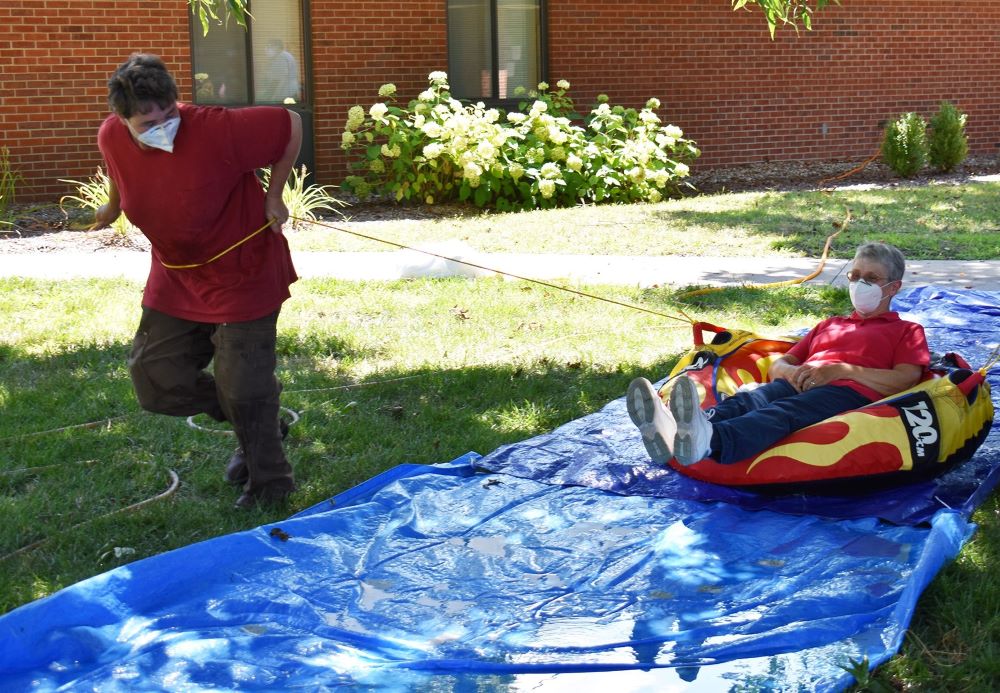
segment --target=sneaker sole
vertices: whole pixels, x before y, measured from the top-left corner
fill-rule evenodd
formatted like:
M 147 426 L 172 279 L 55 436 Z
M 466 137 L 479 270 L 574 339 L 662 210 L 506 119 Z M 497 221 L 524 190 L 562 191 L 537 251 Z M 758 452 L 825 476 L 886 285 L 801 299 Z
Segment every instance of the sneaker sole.
M 670 392 L 670 409 L 678 425 L 678 430 L 674 440 L 674 453 L 677 461 L 686 466 L 693 464 L 701 459 L 700 451 L 695 452 L 692 437 L 690 432 L 696 411 L 701 409 L 696 387 L 693 382 L 681 377 Z
M 631 382 L 627 391 L 626 403 L 628 412 L 632 421 L 640 431 L 643 443 L 650 458 L 661 464 L 666 464 L 673 456 L 669 445 L 654 425 L 654 420 L 656 413 L 656 403 L 653 398 L 660 399 L 649 381 L 639 378 Z

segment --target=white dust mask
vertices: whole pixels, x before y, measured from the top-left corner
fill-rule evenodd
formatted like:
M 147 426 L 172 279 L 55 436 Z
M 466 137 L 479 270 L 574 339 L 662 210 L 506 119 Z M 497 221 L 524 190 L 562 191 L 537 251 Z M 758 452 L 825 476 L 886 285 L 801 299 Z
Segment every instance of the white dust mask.
M 876 310 L 880 304 L 883 298 L 882 293 L 883 287 L 876 284 L 871 284 L 861 280 L 849 282 L 849 292 L 852 304 L 859 314 L 869 314 Z
M 180 116 L 175 116 L 158 125 L 152 127 L 140 134 L 136 134 L 137 140 L 145 146 L 162 150 L 172 154 L 174 140 L 178 130 L 180 122 Z

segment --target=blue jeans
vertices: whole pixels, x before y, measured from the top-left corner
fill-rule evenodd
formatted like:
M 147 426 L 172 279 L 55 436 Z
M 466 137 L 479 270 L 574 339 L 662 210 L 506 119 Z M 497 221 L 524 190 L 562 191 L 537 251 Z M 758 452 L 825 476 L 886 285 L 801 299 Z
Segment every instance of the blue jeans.
M 799 393 L 787 380 L 778 379 L 751 391 L 739 393 L 726 399 L 707 412 L 713 425 L 711 457 L 721 464 L 729 464 L 754 456 L 790 434 L 796 431 L 835 415 L 869 404 L 871 400 L 846 386 L 825 385 Z

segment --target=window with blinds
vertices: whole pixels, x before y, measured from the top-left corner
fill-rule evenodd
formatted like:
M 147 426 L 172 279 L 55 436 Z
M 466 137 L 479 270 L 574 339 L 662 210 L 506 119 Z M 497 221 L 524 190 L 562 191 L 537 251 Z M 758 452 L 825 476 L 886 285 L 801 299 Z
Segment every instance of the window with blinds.
M 449 82 L 453 96 L 466 99 L 501 100 L 514 98 L 514 91 L 518 86 L 533 90 L 543 77 L 542 55 L 543 15 L 542 0 L 448 0 L 448 22 Z
M 207 35 L 203 35 L 200 24 L 195 20 L 192 30 L 192 64 L 194 75 L 194 103 L 233 105 L 264 104 L 296 104 L 305 100 L 303 66 L 304 44 L 301 0 L 266 0 L 247 5 L 254 18 L 245 29 L 231 20 L 222 24 L 212 24 Z

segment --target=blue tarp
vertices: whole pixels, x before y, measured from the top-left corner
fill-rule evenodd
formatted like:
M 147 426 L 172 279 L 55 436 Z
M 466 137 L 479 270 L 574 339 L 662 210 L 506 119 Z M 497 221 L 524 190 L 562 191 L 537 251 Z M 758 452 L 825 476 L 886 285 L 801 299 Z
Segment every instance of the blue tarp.
M 896 653 L 920 592 L 972 534 L 968 514 L 990 489 L 1000 460 L 995 429 L 974 459 L 955 472 L 957 481 L 931 490 L 911 486 L 912 496 L 894 503 L 907 525 L 840 509 L 774 506 L 776 499 L 713 498 L 710 493 L 651 492 L 631 484 L 656 480 L 636 432 L 618 437 L 625 406 L 620 401 L 569 426 L 566 442 L 551 434 L 503 448 L 484 458 L 473 453 L 441 466 L 402 465 L 284 521 L 200 543 L 109 571 L 0 617 L 0 688 L 133 690 L 335 688 L 421 690 L 519 690 L 571 686 L 582 675 L 590 687 L 605 681 L 614 690 L 840 690 L 852 680 L 843 667 L 866 656 L 875 665 Z M 991 350 L 998 330 L 998 294 L 913 290 L 897 302 L 927 326 L 932 347 L 960 351 L 975 364 Z M 563 461 L 484 472 L 534 455 L 556 448 Z M 613 475 L 579 462 L 618 446 Z M 947 509 L 935 497 L 951 486 L 963 488 Z

